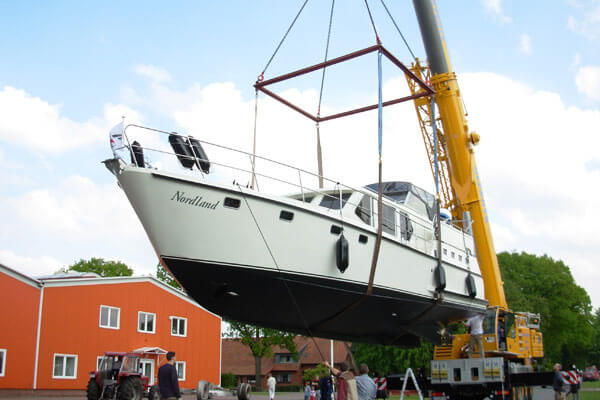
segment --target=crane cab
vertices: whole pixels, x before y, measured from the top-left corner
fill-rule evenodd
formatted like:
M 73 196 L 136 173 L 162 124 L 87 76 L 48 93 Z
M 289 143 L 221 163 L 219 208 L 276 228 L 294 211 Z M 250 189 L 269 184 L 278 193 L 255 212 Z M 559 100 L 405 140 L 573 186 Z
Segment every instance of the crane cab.
M 530 364 L 531 359 L 543 357 L 543 345 L 542 334 L 539 330 L 540 326 L 540 318 L 539 314 L 515 312 L 499 307 L 489 307 L 486 312 L 483 324 L 483 330 L 482 341 L 486 357 L 495 357 L 502 356 L 510 359 L 521 360 L 525 365 Z M 468 357 L 470 333 L 459 333 L 451 336 L 451 343 L 435 346 L 434 355 L 435 360 L 466 358 Z M 472 358 L 479 358 L 478 354 L 474 354 Z

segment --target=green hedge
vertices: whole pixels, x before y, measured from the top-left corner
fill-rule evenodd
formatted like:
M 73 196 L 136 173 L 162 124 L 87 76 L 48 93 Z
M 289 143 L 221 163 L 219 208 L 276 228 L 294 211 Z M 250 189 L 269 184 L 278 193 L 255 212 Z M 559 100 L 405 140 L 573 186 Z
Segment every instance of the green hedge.
M 234 374 L 232 373 L 225 373 L 221 374 L 221 387 L 227 388 L 236 386 L 236 378 Z

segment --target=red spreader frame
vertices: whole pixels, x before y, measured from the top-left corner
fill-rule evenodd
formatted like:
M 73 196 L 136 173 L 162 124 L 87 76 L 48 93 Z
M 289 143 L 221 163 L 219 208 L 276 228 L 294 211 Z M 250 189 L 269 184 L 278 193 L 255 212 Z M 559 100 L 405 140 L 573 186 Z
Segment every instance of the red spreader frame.
M 377 109 L 379 104 L 375 104 L 346 111 L 326 116 L 319 116 L 310 113 L 278 95 L 265 87 L 282 81 L 287 80 L 337 64 L 374 52 L 380 51 L 383 55 L 407 75 L 411 77 L 423 91 L 421 91 L 415 94 L 386 101 L 381 104 L 384 107 L 431 95 L 435 93 L 432 88 L 414 74 L 400 61 L 385 48 L 382 45 L 378 44 L 333 59 L 298 70 L 266 80 L 264 80 L 262 73 L 253 87 L 296 111 L 315 122 L 322 122 Z

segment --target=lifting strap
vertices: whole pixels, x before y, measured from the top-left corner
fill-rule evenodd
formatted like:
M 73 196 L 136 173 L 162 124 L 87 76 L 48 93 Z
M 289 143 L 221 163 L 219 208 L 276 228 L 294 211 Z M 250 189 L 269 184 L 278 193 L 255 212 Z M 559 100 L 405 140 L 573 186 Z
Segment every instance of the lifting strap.
M 382 122 L 383 118 L 382 89 L 382 53 L 380 49 L 378 52 L 378 151 L 379 155 L 378 162 L 379 166 L 378 181 L 378 228 L 376 241 L 373 254 L 367 289 L 365 293 L 353 303 L 331 316 L 315 324 L 316 328 L 323 326 L 356 308 L 372 294 L 373 284 L 381 245 L 383 224 L 382 211 L 382 133 L 383 127 Z
M 318 174 L 319 188 L 322 189 L 323 187 L 323 176 L 322 155 L 322 151 L 320 137 L 320 125 L 318 120 L 316 124 L 317 142 L 317 152 Z M 335 0 L 332 0 L 329 22 L 327 39 L 324 58 L 324 62 L 326 62 L 328 58 L 328 54 L 330 42 L 334 8 L 335 4 Z M 320 115 L 323 93 L 325 79 L 326 67 L 322 68 L 322 74 L 321 81 L 319 98 L 317 110 L 317 118 L 320 118 Z

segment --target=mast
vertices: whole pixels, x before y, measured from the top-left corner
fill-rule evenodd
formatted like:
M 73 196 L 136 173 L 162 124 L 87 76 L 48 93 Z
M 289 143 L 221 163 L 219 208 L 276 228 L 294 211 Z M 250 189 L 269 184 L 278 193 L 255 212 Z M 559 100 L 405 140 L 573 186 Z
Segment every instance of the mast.
M 472 229 L 479 265 L 484 282 L 485 294 L 490 306 L 507 307 L 504 290 L 490 228 L 487 213 L 474 157 L 474 146 L 479 140 L 479 135 L 469 131 L 456 76 L 452 69 L 436 5 L 434 0 L 413 0 L 418 21 L 431 72 L 431 83 L 436 92 L 435 99 L 438 106 L 442 129 L 443 141 L 441 145 L 445 146 L 447 157 L 439 161 L 446 163 L 457 206 L 453 211 L 454 220 L 463 220 L 463 228 L 467 230 Z M 472 221 L 471 226 L 465 221 Z

